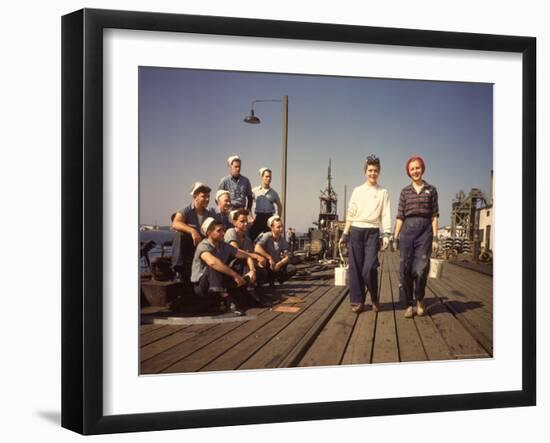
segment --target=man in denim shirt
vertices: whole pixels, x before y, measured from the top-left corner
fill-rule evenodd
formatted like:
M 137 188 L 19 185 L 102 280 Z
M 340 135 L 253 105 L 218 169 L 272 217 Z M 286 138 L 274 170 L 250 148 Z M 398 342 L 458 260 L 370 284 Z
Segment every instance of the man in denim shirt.
M 227 163 L 230 169 L 230 175 L 222 179 L 218 187 L 219 190 L 224 190 L 229 191 L 231 198 L 231 205 L 233 209 L 244 208 L 250 212 L 253 202 L 251 185 L 249 179 L 241 174 L 241 159 L 236 154 L 228 158 Z

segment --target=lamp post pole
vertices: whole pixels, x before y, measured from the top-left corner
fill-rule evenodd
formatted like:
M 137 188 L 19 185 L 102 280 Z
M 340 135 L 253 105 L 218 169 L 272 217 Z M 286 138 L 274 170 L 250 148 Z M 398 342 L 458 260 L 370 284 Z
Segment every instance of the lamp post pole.
M 281 170 L 282 190 L 282 198 L 283 208 L 281 216 L 283 223 L 286 229 L 286 217 L 287 209 L 286 202 L 287 170 L 287 154 L 288 132 L 288 96 L 284 95 L 282 101 L 283 105 L 282 128 L 282 166 Z
M 254 113 L 254 104 L 258 102 L 282 102 L 282 157 L 281 180 L 281 197 L 283 208 L 279 215 L 285 227 L 286 227 L 286 197 L 287 175 L 287 154 L 288 132 L 288 96 L 284 95 L 281 99 L 253 100 L 250 115 L 244 118 L 244 122 L 251 124 L 259 124 L 260 120 Z

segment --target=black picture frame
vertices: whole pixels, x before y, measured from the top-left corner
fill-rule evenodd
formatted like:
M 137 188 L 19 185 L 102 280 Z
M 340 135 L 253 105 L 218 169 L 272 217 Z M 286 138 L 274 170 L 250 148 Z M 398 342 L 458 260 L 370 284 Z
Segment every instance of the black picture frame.
M 62 22 L 62 426 L 83 434 L 95 434 L 312 420 L 525 406 L 536 405 L 536 186 L 536 38 L 525 37 L 386 28 L 173 14 L 84 9 L 64 16 Z M 102 265 L 103 261 L 103 146 L 103 31 L 108 28 L 307 40 L 418 47 L 447 48 L 518 53 L 522 55 L 522 175 L 523 195 L 522 220 L 523 224 L 522 303 L 522 389 L 516 391 L 494 392 L 300 404 L 293 404 L 106 416 L 103 411 Z

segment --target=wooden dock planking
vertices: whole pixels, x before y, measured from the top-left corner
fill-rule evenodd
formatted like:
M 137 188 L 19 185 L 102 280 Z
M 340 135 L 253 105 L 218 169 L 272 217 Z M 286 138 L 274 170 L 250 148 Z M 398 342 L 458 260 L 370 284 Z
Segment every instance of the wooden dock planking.
M 403 317 L 405 307 L 399 303 L 399 255 L 388 252 L 381 254 L 380 283 L 381 312 L 375 313 L 370 309 L 357 316 L 351 312 L 345 288 L 333 286 L 333 281 L 323 276 L 316 280 L 311 276 L 268 289 L 279 297 L 291 295 L 303 298 L 304 302 L 295 304 L 302 309 L 296 314 L 278 313 L 260 308 L 250 309 L 246 314 L 257 313 L 257 318 L 251 321 L 188 326 L 140 325 L 141 373 L 208 371 L 242 369 L 256 369 L 295 366 L 311 366 L 409 361 L 442 360 L 457 358 L 492 357 L 492 278 L 471 270 L 447 264 L 442 280 L 429 279 L 425 301 L 428 315 L 410 320 Z
M 164 326 L 163 325 L 153 324 L 141 324 L 140 327 L 140 336 L 142 336 L 150 332 L 160 328 Z
M 472 299 L 466 300 L 460 298 L 450 292 L 448 287 L 443 284 L 437 284 L 431 283 L 428 288 L 437 296 L 443 300 L 444 304 L 454 315 L 487 352 L 492 355 L 493 349 L 492 341 L 493 329 L 493 320 L 491 315 L 482 311 L 480 307 L 481 303 Z
M 358 317 L 342 359 L 342 364 L 361 364 L 372 363 L 373 345 L 374 344 L 377 315 L 372 309 L 372 299 L 368 299 L 371 297 L 367 294 L 365 309 Z M 383 271 L 382 265 L 379 270 L 378 281 L 378 287 L 380 292 Z M 370 302 L 371 307 L 369 310 L 367 302 Z M 383 259 L 381 258 L 380 263 L 383 264 Z
M 380 255 L 383 257 L 379 295 L 381 309 L 377 314 L 373 348 L 372 363 L 376 363 L 399 362 L 399 357 L 396 333 L 395 313 L 391 289 L 389 285 L 388 270 L 390 265 L 388 261 L 388 253 L 385 253 Z
M 186 325 L 179 326 L 166 325 L 161 328 L 156 329 L 141 336 L 140 337 L 140 346 L 144 346 L 151 343 L 180 331 L 189 326 Z
M 399 361 L 405 362 L 416 361 L 424 361 L 429 359 L 424 348 L 423 342 L 420 336 L 419 330 L 416 326 L 414 321 L 404 318 L 404 313 L 407 306 L 399 304 L 399 281 L 398 272 L 396 272 L 394 262 L 390 261 L 388 264 L 387 279 L 392 294 L 395 312 L 396 330 L 399 355 Z
M 224 353 L 207 365 L 202 368 L 203 371 L 225 370 L 236 369 L 242 365 L 252 356 L 268 343 L 271 339 L 277 335 L 307 311 L 309 307 L 315 303 L 321 298 L 330 290 L 330 286 L 318 286 L 309 294 L 305 298 L 305 302 L 296 304 L 301 310 L 294 314 L 288 313 L 279 313 L 273 320 L 257 330 L 254 334 L 249 336 Z
M 298 364 L 299 367 L 311 366 L 336 365 L 340 364 L 347 344 L 354 326 L 357 319 L 357 315 L 351 312 L 349 304 L 344 298 L 335 312 Z
M 376 314 L 372 311 L 373 310 L 361 313 L 358 317 L 347 347 L 343 356 L 341 364 L 366 364 L 372 362 L 372 354 L 376 321 Z
M 186 357 L 180 360 L 173 365 L 163 370 L 163 372 L 191 372 L 198 371 L 219 357 L 230 351 L 237 345 L 256 333 L 260 329 L 277 317 L 281 315 L 273 311 L 269 311 L 255 320 L 257 321 L 250 321 L 238 328 L 231 331 Z
M 145 374 L 150 373 L 159 373 L 196 351 L 216 340 L 233 330 L 244 325 L 246 322 L 236 322 L 232 323 L 225 323 L 216 325 L 198 336 L 196 340 L 186 341 L 162 352 L 147 360 L 141 361 L 141 373 Z
M 479 280 L 480 274 L 478 274 L 474 271 L 468 271 L 473 275 L 469 276 L 455 274 L 451 271 L 447 271 L 440 280 L 429 279 L 431 280 L 428 282 L 435 282 L 447 285 L 452 293 L 455 295 L 466 298 L 472 298 L 482 303 L 482 308 L 491 314 L 492 310 L 492 306 L 493 302 L 492 297 L 493 290 L 492 286 L 487 286 Z
M 459 320 L 455 318 L 431 291 L 429 288 L 426 288 L 426 298 L 425 302 L 428 313 L 447 344 L 454 358 L 490 357 L 487 352 L 472 336 Z
M 211 328 L 215 327 L 216 325 L 209 324 L 207 325 L 198 325 L 186 328 L 172 334 L 149 344 L 145 345 L 140 348 L 140 361 L 144 361 L 149 359 L 162 352 L 174 347 L 179 344 L 196 336 Z
M 303 312 L 290 324 L 274 337 L 239 367 L 239 369 L 250 369 L 273 368 L 279 367 L 284 359 L 298 346 L 300 341 L 311 329 L 330 306 L 338 295 L 343 289 L 340 287 L 329 287 L 327 292 L 322 297 Z

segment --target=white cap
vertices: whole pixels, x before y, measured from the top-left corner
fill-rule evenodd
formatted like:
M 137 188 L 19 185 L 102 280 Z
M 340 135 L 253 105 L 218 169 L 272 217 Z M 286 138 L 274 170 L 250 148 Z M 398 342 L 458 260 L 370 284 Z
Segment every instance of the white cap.
M 201 232 L 206 236 L 209 228 L 216 220 L 212 217 L 207 217 L 203 222 L 201 226 Z
M 259 175 L 262 176 L 265 171 L 270 169 L 266 167 L 263 167 L 259 169 Z
M 195 182 L 192 187 L 190 193 L 191 196 L 193 196 L 197 190 L 198 189 L 202 187 L 203 187 L 209 190 L 207 191 L 210 192 L 210 188 L 205 184 L 201 182 Z
M 239 156 L 237 155 L 233 155 L 229 157 L 228 156 L 227 162 L 228 166 L 232 166 L 231 165 L 234 160 L 241 160 Z
M 272 225 L 276 220 L 280 220 L 280 216 L 278 215 L 272 215 L 267 221 L 267 225 L 270 229 Z
M 238 210 L 239 209 L 235 209 L 235 210 L 230 211 L 229 215 L 231 220 L 234 220 L 234 217 Z
M 221 189 L 223 190 L 217 190 L 215 197 L 216 202 L 218 201 L 219 197 L 220 197 L 224 194 L 230 195 L 229 191 Z

